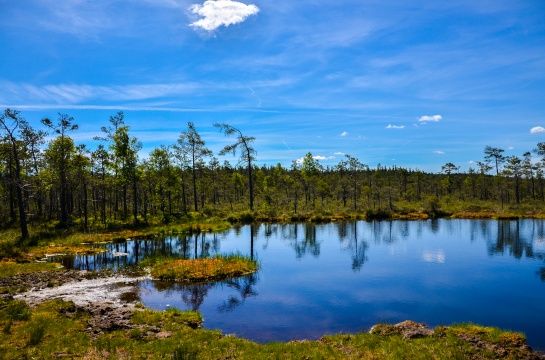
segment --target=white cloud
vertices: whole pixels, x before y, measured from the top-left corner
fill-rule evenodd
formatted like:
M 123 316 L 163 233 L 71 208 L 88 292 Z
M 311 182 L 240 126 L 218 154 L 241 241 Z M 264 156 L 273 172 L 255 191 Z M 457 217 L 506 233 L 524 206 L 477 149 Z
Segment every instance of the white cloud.
M 194 4 L 190 7 L 190 11 L 195 14 L 202 16 L 202 18 L 190 24 L 193 27 L 199 27 L 208 31 L 213 31 L 222 25 L 228 27 L 226 26 L 243 22 L 246 18 L 259 12 L 259 8 L 254 5 L 247 5 L 240 2 L 228 0 L 206 0 L 203 5 Z
M 545 128 L 541 126 L 535 126 L 537 127 L 533 127 L 530 131 L 530 133 L 541 133 L 545 132 Z
M 386 126 L 387 129 L 402 129 L 406 127 L 403 125 L 400 126 L 388 124 L 390 125 Z
M 419 118 L 419 122 L 437 122 L 443 119 L 441 115 L 435 115 L 433 116 L 422 116 Z
M 316 160 L 320 160 L 322 161 L 327 160 L 331 160 L 336 158 L 334 156 L 324 157 L 326 156 L 321 156 L 317 155 L 319 156 L 314 156 L 312 157 Z
M 437 150 L 432 152 L 435 154 L 437 154 L 441 155 L 445 154 L 443 151 Z
M 335 152 L 334 155 L 346 155 L 344 153 L 340 152 Z
M 313 160 L 314 159 L 318 161 L 332 160 L 336 158 L 333 156 L 329 156 L 329 157 L 317 155 L 318 156 L 313 156 Z M 301 158 L 297 159 L 296 158 L 296 163 L 301 164 L 303 163 L 304 159 L 304 157 Z
M 348 133 L 348 132 L 345 131 L 341 133 L 340 136 L 344 136 L 343 137 L 349 134 Z
M 514 150 L 514 146 L 510 146 L 506 149 L 509 150 Z

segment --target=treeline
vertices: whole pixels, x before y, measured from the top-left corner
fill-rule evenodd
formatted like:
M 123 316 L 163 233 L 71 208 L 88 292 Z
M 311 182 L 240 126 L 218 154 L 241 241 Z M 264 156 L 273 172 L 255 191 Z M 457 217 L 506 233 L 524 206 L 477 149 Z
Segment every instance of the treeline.
M 250 210 L 271 216 L 305 213 L 321 214 L 395 212 L 426 212 L 435 216 L 450 206 L 455 210 L 478 211 L 525 205 L 530 211 L 539 211 L 545 202 L 544 181 L 545 160 L 532 158 L 532 153 L 545 157 L 545 143 L 538 143 L 536 149 L 521 156 L 503 156 L 504 150 L 487 146 L 484 151 L 484 159 L 463 174 L 455 164 L 447 163 L 438 174 L 396 167 L 369 167 L 350 155 L 345 155 L 338 165 L 325 167 L 309 153 L 300 161 L 294 161 L 290 168 L 275 166 L 255 166 L 256 152 L 253 146 L 254 138 L 227 124 L 213 124 L 234 142 L 215 155 L 209 150 L 191 121 L 180 134 L 176 143 L 155 148 L 145 160 L 138 155 L 142 145 L 130 132 L 121 111 L 110 117 L 108 125 L 101 127 L 102 135 L 95 138 L 99 145 L 92 151 L 84 144 L 76 144 L 71 136 L 78 128 L 73 118 L 61 113 L 56 120 L 42 119 L 43 130 L 34 129 L 16 110 L 6 109 L 0 116 L 0 222 L 4 227 L 19 224 L 23 240 L 28 236 L 28 222 L 56 221 L 59 227 L 79 226 L 84 229 L 103 227 L 118 223 L 147 223 L 152 220 L 166 222 L 200 213 L 227 217 L 231 214 Z M 227 161 L 220 162 L 219 157 L 229 153 L 238 156 L 239 163 L 233 166 Z M 53 139 L 46 143 L 47 135 L 53 135 Z

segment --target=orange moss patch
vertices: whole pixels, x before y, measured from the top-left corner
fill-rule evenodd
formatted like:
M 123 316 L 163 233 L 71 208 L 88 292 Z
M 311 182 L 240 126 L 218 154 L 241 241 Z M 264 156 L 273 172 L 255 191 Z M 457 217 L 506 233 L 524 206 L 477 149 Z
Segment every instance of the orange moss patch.
M 494 213 L 490 212 L 458 212 L 460 213 L 456 213 L 451 216 L 452 218 L 461 219 L 492 219 L 495 215 Z
M 515 214 L 498 214 L 494 217 L 499 220 L 504 220 L 519 219 L 523 217 L 523 216 Z
M 51 245 L 45 250 L 45 254 L 49 255 L 54 254 L 78 255 L 98 254 L 106 251 L 106 248 L 94 248 L 86 246 L 75 246 L 63 245 L 59 246 Z
M 419 220 L 428 219 L 429 215 L 425 213 L 414 212 L 411 212 L 407 213 L 393 213 L 392 215 L 392 219 L 399 220 Z

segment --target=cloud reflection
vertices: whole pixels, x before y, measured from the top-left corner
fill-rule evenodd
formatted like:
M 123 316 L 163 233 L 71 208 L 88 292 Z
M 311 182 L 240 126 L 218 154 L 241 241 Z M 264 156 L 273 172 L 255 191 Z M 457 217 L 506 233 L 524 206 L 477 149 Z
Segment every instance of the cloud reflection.
M 443 250 L 429 251 L 431 250 L 424 250 L 422 257 L 425 262 L 429 262 L 429 263 L 433 262 L 440 263 L 444 263 L 446 258 L 445 254 Z

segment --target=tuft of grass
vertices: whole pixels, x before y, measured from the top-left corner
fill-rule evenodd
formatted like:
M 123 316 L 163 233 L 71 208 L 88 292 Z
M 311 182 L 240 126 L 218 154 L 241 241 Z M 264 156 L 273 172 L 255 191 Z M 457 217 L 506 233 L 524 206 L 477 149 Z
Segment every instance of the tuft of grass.
M 185 325 L 194 328 L 198 328 L 202 326 L 203 319 L 201 314 L 197 311 L 182 311 L 176 308 L 170 308 L 164 311 L 144 310 L 135 312 L 131 320 L 133 324 L 140 325 L 147 325 L 163 327 L 171 326 L 178 327 L 181 325 Z
M 46 333 L 48 322 L 51 320 L 42 316 L 38 316 L 33 319 L 28 325 L 28 332 L 29 336 L 27 346 L 35 346 L 40 344 Z
M 13 324 L 13 320 L 10 318 L 4 326 L 2 330 L 3 334 L 8 335 L 11 333 L 11 328 Z
M 31 315 L 31 311 L 27 304 L 23 301 L 19 301 L 7 299 L 0 299 L 0 321 L 25 321 L 29 319 Z
M 174 349 L 174 351 L 172 355 L 172 359 L 175 360 L 196 360 L 198 355 L 198 351 L 197 351 L 186 344 L 183 344 Z
M 150 267 L 152 277 L 157 279 L 187 282 L 193 283 L 198 282 L 221 280 L 227 278 L 244 276 L 257 271 L 258 265 L 256 261 L 238 254 L 218 256 L 213 258 L 191 259 L 155 259 L 153 263 L 145 264 Z

